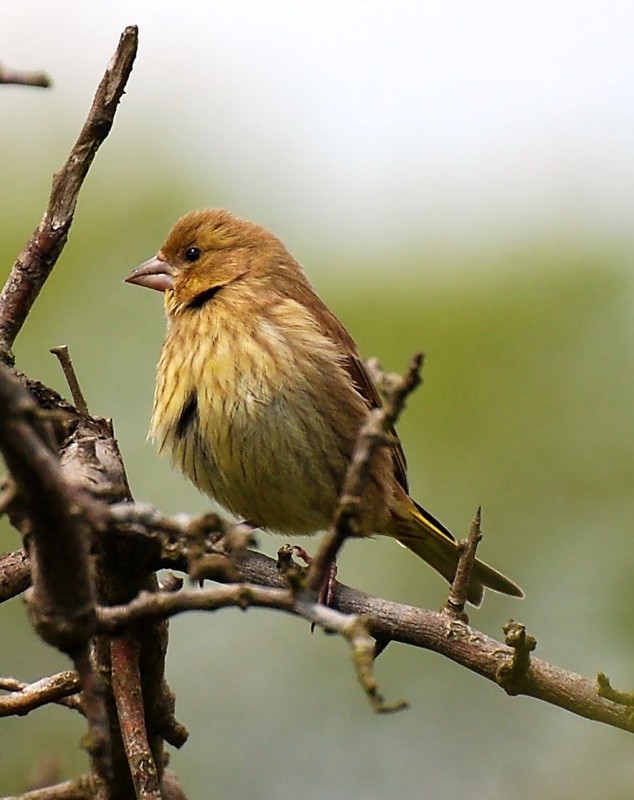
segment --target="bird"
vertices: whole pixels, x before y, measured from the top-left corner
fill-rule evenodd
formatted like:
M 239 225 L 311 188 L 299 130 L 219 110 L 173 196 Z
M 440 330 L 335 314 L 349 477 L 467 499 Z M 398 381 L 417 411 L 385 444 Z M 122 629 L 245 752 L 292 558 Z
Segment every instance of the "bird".
M 163 292 L 167 332 L 158 364 L 149 436 L 195 486 L 233 514 L 257 528 L 286 535 L 312 534 L 326 529 L 332 521 L 360 427 L 371 409 L 381 406 L 381 399 L 351 335 L 318 295 L 304 271 L 279 238 L 265 228 L 222 209 L 209 208 L 191 211 L 176 221 L 156 255 L 132 271 L 124 281 Z M 392 444 L 374 454 L 360 515 L 361 536 L 383 535 L 394 538 L 452 583 L 461 551 L 451 531 L 409 495 L 406 460 L 396 432 Z M 518 584 L 476 558 L 467 594 L 469 604 L 480 606 L 485 588 L 516 597 L 524 596 Z

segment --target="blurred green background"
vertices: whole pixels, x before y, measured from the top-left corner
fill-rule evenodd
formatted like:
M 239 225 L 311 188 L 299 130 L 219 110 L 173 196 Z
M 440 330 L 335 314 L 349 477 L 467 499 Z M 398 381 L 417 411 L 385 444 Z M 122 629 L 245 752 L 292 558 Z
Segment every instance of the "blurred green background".
M 303 194 L 268 181 L 271 163 L 263 158 L 261 173 L 230 150 L 223 168 L 216 153 L 202 171 L 187 150 L 187 133 L 170 140 L 167 107 L 149 105 L 135 89 L 136 70 L 113 132 L 88 175 L 69 242 L 15 347 L 19 368 L 68 394 L 50 346 L 68 344 L 92 413 L 113 417 L 134 494 L 168 512 L 206 510 L 209 502 L 160 461 L 145 439 L 164 324 L 160 296 L 122 284 L 123 275 L 155 252 L 173 221 L 197 205 L 225 205 L 274 228 L 306 268 L 322 296 L 353 333 L 364 355 L 376 355 L 388 369 L 402 370 L 413 352 L 423 349 L 427 356 L 423 387 L 411 398 L 399 429 L 409 461 L 412 494 L 462 536 L 479 504 L 483 506 L 484 535 L 480 555 L 522 584 L 527 596 L 522 603 L 489 594 L 471 623 L 497 638 L 509 616 L 521 620 L 538 639 L 538 656 L 588 676 L 604 670 L 618 687 L 631 690 L 634 653 L 631 525 L 633 518 L 634 441 L 632 435 L 634 319 L 632 313 L 634 248 L 625 226 L 592 224 L 563 200 L 555 221 L 536 212 L 525 225 L 496 226 L 493 210 L 484 236 L 447 212 L 438 232 L 418 224 L 416 207 L 403 203 L 404 220 L 379 225 L 381 189 L 378 185 L 374 217 L 302 213 Z M 191 731 L 189 743 L 171 759 L 189 797 L 287 798 L 462 798 L 624 798 L 632 796 L 630 736 L 526 698 L 507 698 L 499 689 L 433 654 L 393 645 L 377 663 L 378 678 L 388 701 L 406 697 L 412 708 L 393 717 L 374 717 L 357 686 L 344 644 L 288 617 L 257 611 L 184 616 L 172 622 L 168 677 L 177 697 L 177 716 Z M 44 210 L 51 174 L 65 158 L 123 23 L 140 21 L 142 46 L 137 71 L 145 69 L 143 29 L 147 5 L 139 2 L 137 19 L 122 15 L 98 31 L 85 92 L 63 82 L 49 93 L 3 88 L 0 264 L 5 274 Z M 65 709 L 48 709 L 0 722 L 0 794 L 18 792 L 38 758 L 58 754 L 65 778 L 83 769 L 82 722 Z M 339 564 L 341 580 L 367 591 L 408 603 L 438 608 L 446 586 L 423 564 L 390 541 L 349 542 Z M 69 665 L 35 639 L 19 599 L 0 607 L 0 673 L 28 681 Z M 65 32 L 53 64 L 35 59 L 38 51 L 22 45 L 20 66 L 63 68 Z M 0 550 L 18 547 L 17 536 L 1 521 Z M 228 133 L 205 115 L 211 146 Z M 260 546 L 271 555 L 283 540 L 261 534 Z M 264 134 L 252 125 L 247 132 L 256 151 Z M 186 125 L 196 124 L 202 109 L 194 103 Z M 287 33 L 282 28 L 273 44 L 283 49 Z M 286 155 L 282 148 L 270 156 L 280 166 Z M 374 118 L 377 137 L 387 122 Z M 328 178 L 336 194 L 337 173 Z

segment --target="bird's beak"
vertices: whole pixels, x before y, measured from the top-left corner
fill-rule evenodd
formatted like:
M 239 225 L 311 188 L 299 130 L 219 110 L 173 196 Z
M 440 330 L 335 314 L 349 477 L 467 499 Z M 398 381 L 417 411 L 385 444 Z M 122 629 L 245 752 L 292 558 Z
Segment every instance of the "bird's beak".
M 129 283 L 163 292 L 174 288 L 174 278 L 176 271 L 173 266 L 159 257 L 155 256 L 132 271 L 124 280 Z

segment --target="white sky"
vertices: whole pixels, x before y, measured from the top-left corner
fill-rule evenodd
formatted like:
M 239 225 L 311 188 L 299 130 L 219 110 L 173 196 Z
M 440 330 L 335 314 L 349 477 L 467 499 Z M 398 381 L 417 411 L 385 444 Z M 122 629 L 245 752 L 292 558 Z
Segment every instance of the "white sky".
M 77 109 L 78 124 L 125 24 L 140 26 L 140 52 L 117 125 L 135 127 L 144 137 L 165 138 L 185 170 L 194 166 L 208 185 L 231 185 L 231 208 L 280 229 L 280 220 L 318 238 L 321 230 L 387 239 L 412 226 L 430 238 L 510 237 L 564 226 L 629 238 L 634 208 L 634 2 L 550 0 L 407 1 L 295 0 L 222 2 L 118 0 L 91 2 L 22 0 L 4 5 L 0 33 L 0 60 L 14 67 L 43 67 L 54 77 L 58 107 Z M 3 94 L 4 116 L 18 101 Z

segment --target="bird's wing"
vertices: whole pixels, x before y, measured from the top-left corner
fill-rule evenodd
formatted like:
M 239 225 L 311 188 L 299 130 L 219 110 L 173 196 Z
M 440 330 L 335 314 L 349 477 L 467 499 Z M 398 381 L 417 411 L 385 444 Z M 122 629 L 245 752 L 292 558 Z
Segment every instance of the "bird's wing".
M 345 366 L 357 391 L 366 399 L 370 408 L 376 408 L 382 405 L 378 391 L 367 370 L 360 356 L 356 353 L 347 356 Z M 408 493 L 407 465 L 405 455 L 399 438 L 394 427 L 392 425 L 389 431 L 395 442 L 391 449 L 394 466 L 395 475 L 402 488 Z
M 307 298 L 299 297 L 300 301 L 307 301 L 310 294 L 310 301 L 303 303 L 305 307 L 310 308 L 323 334 L 332 340 L 340 346 L 345 356 L 343 364 L 355 388 L 364 399 L 370 409 L 381 407 L 382 403 L 379 393 L 367 370 L 354 341 L 344 326 L 328 308 L 310 285 L 307 283 L 300 288 L 296 286 L 294 291 L 306 292 Z M 389 432 L 395 441 L 391 449 L 395 477 L 402 488 L 408 493 L 407 466 L 406 459 L 399 439 L 395 430 L 392 426 Z

